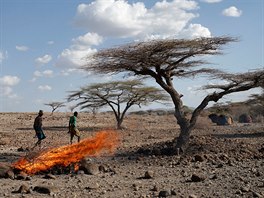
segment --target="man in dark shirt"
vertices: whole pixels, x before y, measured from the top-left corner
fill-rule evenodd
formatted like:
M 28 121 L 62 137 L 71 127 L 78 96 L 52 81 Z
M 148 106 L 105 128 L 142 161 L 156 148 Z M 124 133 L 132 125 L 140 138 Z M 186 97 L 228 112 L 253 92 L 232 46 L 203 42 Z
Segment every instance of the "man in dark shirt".
M 42 126 L 42 121 L 43 111 L 41 110 L 40 109 L 37 117 L 36 117 L 34 121 L 34 125 L 33 126 L 36 133 L 36 135 L 38 139 L 38 141 L 36 142 L 34 147 L 33 148 L 37 146 L 37 145 L 41 146 L 41 141 L 46 138 L 46 137 L 43 131 Z
M 70 142 L 72 145 L 73 137 L 76 136 L 78 137 L 78 142 L 80 142 L 80 132 L 77 128 L 77 120 L 78 112 L 74 112 L 74 115 L 70 117 L 69 124 L 70 141 Z

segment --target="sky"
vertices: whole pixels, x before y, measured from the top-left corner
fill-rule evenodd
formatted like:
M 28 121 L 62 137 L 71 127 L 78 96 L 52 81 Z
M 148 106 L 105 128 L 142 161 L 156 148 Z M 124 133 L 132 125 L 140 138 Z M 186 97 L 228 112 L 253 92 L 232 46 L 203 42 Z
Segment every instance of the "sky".
M 264 0 L 258 0 L 116 0 L 0 0 L 0 112 L 36 112 L 40 109 L 51 112 L 51 107 L 44 104 L 52 102 L 65 102 L 70 91 L 78 90 L 82 86 L 105 81 L 120 80 L 115 76 L 100 76 L 82 71 L 78 68 L 87 62 L 85 57 L 101 49 L 113 47 L 137 41 L 144 41 L 150 39 L 182 38 L 191 39 L 200 37 L 229 36 L 238 38 L 239 42 L 231 43 L 223 47 L 224 54 L 220 56 L 207 57 L 214 67 L 229 72 L 245 72 L 259 68 L 263 68 L 264 40 Z M 196 107 L 207 93 L 206 91 L 198 91 L 200 86 L 211 82 L 206 79 L 188 79 L 174 82 L 176 88 L 184 95 L 183 100 L 185 106 Z M 224 97 L 220 102 L 231 102 L 244 101 L 251 93 L 260 93 L 259 89 L 252 90 Z M 67 103 L 65 107 L 58 110 L 63 112 L 69 111 L 71 104 Z M 146 84 L 156 86 L 155 80 L 149 80 Z M 154 104 L 148 108 L 159 108 L 160 106 Z M 134 110 L 139 110 L 135 106 Z

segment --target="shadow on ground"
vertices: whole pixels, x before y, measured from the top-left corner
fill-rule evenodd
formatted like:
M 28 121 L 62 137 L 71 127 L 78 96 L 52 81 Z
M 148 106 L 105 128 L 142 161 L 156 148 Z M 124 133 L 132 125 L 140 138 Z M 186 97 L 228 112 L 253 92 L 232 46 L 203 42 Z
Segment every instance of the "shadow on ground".
M 211 135 L 214 137 L 221 138 L 231 138 L 229 139 L 236 138 L 255 138 L 264 137 L 264 132 L 258 132 L 256 133 L 252 133 L 242 134 L 238 133 L 234 134 L 215 134 Z

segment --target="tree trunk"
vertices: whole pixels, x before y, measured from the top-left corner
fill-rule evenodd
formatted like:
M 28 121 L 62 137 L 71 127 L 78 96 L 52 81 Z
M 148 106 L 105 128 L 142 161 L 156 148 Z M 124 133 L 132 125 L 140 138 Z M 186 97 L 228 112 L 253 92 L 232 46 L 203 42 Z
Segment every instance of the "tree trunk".
M 176 138 L 176 149 L 180 152 L 185 152 L 187 148 L 189 145 L 189 140 L 191 132 L 191 129 L 189 128 L 181 128 L 180 134 L 179 137 Z
M 121 127 L 123 120 L 124 119 L 118 118 L 117 121 L 117 129 L 122 129 L 122 125 Z

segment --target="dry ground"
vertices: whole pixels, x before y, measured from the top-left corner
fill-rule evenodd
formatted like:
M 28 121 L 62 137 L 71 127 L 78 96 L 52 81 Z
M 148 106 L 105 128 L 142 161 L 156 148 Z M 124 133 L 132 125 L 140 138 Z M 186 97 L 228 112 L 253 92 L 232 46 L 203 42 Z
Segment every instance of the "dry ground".
M 24 180 L 0 178 L 0 197 L 68 197 L 103 197 L 108 198 L 129 197 L 157 197 L 162 194 L 173 197 L 264 197 L 264 124 L 234 124 L 230 126 L 216 126 L 205 121 L 199 123 L 198 128 L 193 131 L 190 148 L 185 156 L 169 155 L 168 143 L 180 132 L 173 115 L 128 115 L 123 123 L 124 129 L 117 131 L 122 139 L 115 156 L 105 157 L 89 158 L 95 164 L 102 165 L 111 170 L 92 175 L 82 174 L 64 174 L 54 175 L 54 179 L 47 179 L 41 174 L 33 175 Z M 32 127 L 36 113 L 0 113 L 0 162 L 12 163 L 29 153 L 25 150 L 19 153 L 18 148 L 31 148 L 36 141 Z M 45 112 L 43 121 L 44 129 L 47 137 L 43 143 L 45 149 L 69 144 L 69 136 L 67 132 L 68 120 L 72 113 L 56 113 L 52 114 Z M 84 138 L 93 136 L 96 131 L 115 127 L 115 121 L 112 113 L 101 113 L 95 116 L 88 113 L 79 113 L 78 124 Z M 51 186 L 52 193 L 48 194 L 40 193 L 32 190 L 27 194 L 15 193 L 23 183 L 32 189 L 36 186 Z M 145 178 L 146 171 L 150 174 L 150 179 Z

